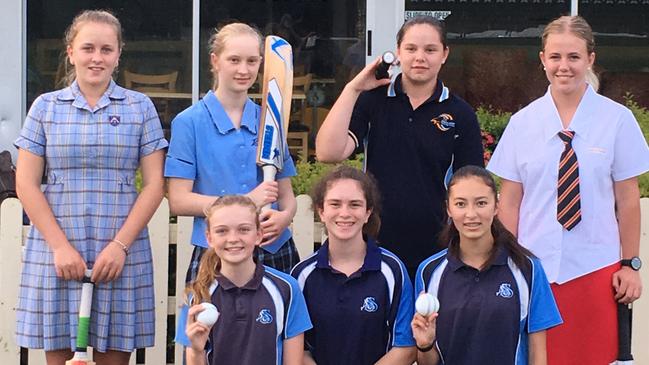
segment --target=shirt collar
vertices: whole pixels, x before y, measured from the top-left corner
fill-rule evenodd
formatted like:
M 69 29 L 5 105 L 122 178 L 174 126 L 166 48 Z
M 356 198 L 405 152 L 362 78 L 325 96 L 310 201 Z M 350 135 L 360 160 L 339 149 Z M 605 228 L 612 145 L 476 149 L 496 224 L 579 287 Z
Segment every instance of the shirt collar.
M 212 90 L 209 90 L 202 99 L 210 115 L 213 122 L 221 134 L 225 134 L 235 129 L 234 125 L 225 111 L 222 105 Z M 241 125 L 253 133 L 257 134 L 257 127 L 259 119 L 259 110 L 254 102 L 248 98 L 245 104 L 242 116 Z
M 74 80 L 70 86 L 62 89 L 57 98 L 63 101 L 73 101 L 72 105 L 78 108 L 85 108 L 90 109 L 85 98 L 82 93 L 76 80 Z M 108 87 L 104 93 L 100 98 L 94 108 L 96 110 L 103 108 L 109 105 L 111 100 L 121 100 L 126 98 L 125 89 L 117 85 L 114 80 L 111 79 L 109 83 Z
M 450 95 L 449 89 L 438 78 L 435 89 L 431 97 L 426 101 L 436 101 L 440 103 L 448 99 Z M 401 73 L 394 77 L 388 87 L 387 92 L 387 97 L 395 97 L 398 95 L 404 95 L 402 83 L 402 75 Z
M 586 139 L 590 129 L 588 124 L 590 114 L 595 110 L 594 106 L 597 100 L 597 93 L 589 83 L 585 92 L 577 108 L 570 124 L 567 129 L 575 132 L 575 137 Z M 543 134 L 546 141 L 556 137 L 560 131 L 564 130 L 557 108 L 552 98 L 550 86 L 548 86 L 547 92 L 541 99 L 541 104 L 538 116 L 544 124 Z
M 262 263 L 258 262 L 256 265 L 254 273 L 252 279 L 241 287 L 241 289 L 256 290 L 261 286 L 263 278 L 265 271 L 264 267 Z M 235 284 L 230 281 L 229 279 L 222 275 L 217 275 L 216 280 L 220 286 L 222 286 L 224 290 L 230 290 L 238 288 Z
M 494 259 L 490 266 L 481 271 L 487 271 L 493 266 L 500 266 L 507 265 L 509 256 L 509 250 L 501 245 L 496 248 L 496 251 Z M 447 255 L 448 266 L 452 271 L 456 271 L 460 269 L 465 267 L 474 269 L 466 264 L 457 257 L 449 252 Z
M 382 256 L 381 250 L 373 239 L 368 238 L 366 243 L 367 247 L 363 265 L 360 269 L 361 272 L 370 271 L 377 271 L 381 269 Z M 329 257 L 328 238 L 320 248 L 316 254 L 316 268 L 333 270 L 329 261 Z

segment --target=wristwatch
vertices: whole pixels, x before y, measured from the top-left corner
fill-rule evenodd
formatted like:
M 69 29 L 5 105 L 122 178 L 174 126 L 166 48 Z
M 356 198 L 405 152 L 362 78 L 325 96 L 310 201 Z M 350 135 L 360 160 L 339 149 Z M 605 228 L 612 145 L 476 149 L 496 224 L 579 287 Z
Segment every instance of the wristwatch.
M 620 262 L 622 266 L 627 266 L 631 268 L 636 271 L 639 271 L 642 266 L 642 262 L 640 258 L 636 256 L 633 257 L 629 259 L 622 259 Z

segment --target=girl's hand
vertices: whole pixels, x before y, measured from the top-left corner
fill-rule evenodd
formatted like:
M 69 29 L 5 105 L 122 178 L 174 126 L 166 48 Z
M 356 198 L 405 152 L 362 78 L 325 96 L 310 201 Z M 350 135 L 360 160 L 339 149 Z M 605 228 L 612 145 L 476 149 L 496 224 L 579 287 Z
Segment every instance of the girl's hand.
M 211 328 L 206 326 L 200 322 L 196 321 L 196 316 L 205 309 L 202 305 L 198 304 L 193 306 L 189 309 L 186 330 L 186 334 L 191 343 L 191 349 L 198 352 L 201 352 L 205 350 L 205 347 Z
M 92 276 L 91 280 L 96 283 L 113 281 L 121 274 L 126 258 L 126 252 L 115 242 L 111 241 L 106 246 L 99 254 L 93 266 Z
M 415 338 L 417 346 L 422 348 L 429 347 L 436 339 L 436 320 L 439 313 L 433 313 L 426 317 L 421 315 L 416 312 L 411 323 L 411 327 L 413 332 L 413 337 Z
M 615 292 L 615 298 L 619 303 L 628 304 L 632 303 L 640 297 L 642 293 L 642 284 L 639 272 L 627 267 L 621 267 L 613 276 L 613 285 Z
M 261 212 L 260 217 L 262 232 L 263 234 L 261 246 L 272 243 L 290 224 L 291 218 L 287 212 L 270 209 Z
M 248 197 L 254 202 L 257 207 L 262 207 L 273 202 L 277 201 L 279 194 L 279 189 L 277 181 L 266 181 L 268 182 L 263 182 L 254 189 L 245 195 Z
M 85 262 L 79 253 L 71 244 L 67 242 L 53 251 L 53 256 L 56 273 L 57 276 L 65 280 L 82 280 L 85 274 L 87 267 Z
M 371 90 L 380 86 L 389 84 L 391 79 L 383 79 L 377 80 L 375 76 L 375 71 L 377 67 L 381 62 L 381 58 L 379 56 L 374 62 L 369 64 L 362 69 L 347 85 L 357 92 L 363 92 L 361 91 Z

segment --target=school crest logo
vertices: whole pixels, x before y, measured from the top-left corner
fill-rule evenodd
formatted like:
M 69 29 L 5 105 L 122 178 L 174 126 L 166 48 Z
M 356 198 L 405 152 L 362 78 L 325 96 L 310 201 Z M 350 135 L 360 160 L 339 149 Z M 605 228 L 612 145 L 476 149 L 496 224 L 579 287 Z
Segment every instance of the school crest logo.
M 503 298 L 510 298 L 514 295 L 512 287 L 511 289 L 511 284 L 507 283 L 501 283 L 499 289 L 496 293 L 496 296 L 499 296 Z
M 443 113 L 436 117 L 434 117 L 431 121 L 440 131 L 444 132 L 449 130 L 450 129 L 455 127 L 455 122 L 453 122 L 453 118 L 451 114 Z
M 375 312 L 377 311 L 379 306 L 378 305 L 374 297 L 366 297 L 363 302 L 363 304 L 360 309 L 363 311 L 370 313 Z
M 119 120 L 121 119 L 120 116 L 116 115 L 109 115 L 108 120 L 109 118 L 109 124 L 114 127 L 118 126 L 119 125 L 121 121 Z
M 269 309 L 262 309 L 259 313 L 257 319 L 256 317 L 256 322 L 258 322 L 262 324 L 269 324 L 273 322 L 273 318 L 271 313 Z

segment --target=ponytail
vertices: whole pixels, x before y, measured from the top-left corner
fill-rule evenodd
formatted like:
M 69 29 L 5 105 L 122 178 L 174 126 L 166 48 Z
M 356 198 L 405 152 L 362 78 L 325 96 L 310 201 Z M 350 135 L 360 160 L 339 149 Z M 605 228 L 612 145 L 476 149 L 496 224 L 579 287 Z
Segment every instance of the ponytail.
M 592 69 L 593 68 L 589 67 L 586 72 L 585 78 L 587 83 L 591 85 L 596 92 L 599 90 L 600 82 L 598 77 Z
M 186 297 L 186 301 L 190 305 L 198 304 L 206 301 L 209 302 L 210 298 L 209 288 L 216 278 L 220 271 L 221 265 L 221 260 L 212 248 L 208 248 L 204 253 L 200 261 L 197 277 L 196 277 L 195 281 L 188 285 L 185 291 Z M 189 303 L 190 294 L 193 302 Z

